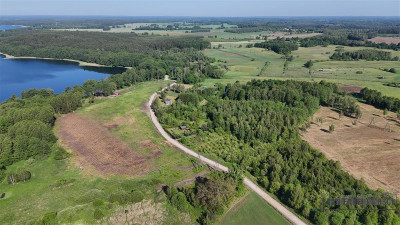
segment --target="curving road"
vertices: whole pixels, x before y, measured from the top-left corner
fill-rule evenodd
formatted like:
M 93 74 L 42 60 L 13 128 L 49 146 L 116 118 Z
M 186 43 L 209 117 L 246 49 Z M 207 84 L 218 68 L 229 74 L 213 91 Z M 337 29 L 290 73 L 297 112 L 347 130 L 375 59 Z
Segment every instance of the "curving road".
M 150 115 L 151 119 L 153 123 L 161 135 L 168 141 L 181 150 L 185 153 L 192 156 L 197 158 L 203 162 L 213 167 L 226 172 L 229 170 L 227 167 L 222 165 L 215 161 L 211 160 L 188 148 L 183 145 L 176 140 L 172 138 L 167 134 L 158 121 L 153 110 L 151 108 L 151 104 L 154 100 L 157 95 L 157 92 L 151 95 L 147 105 Z M 261 197 L 268 203 L 273 207 L 288 220 L 292 223 L 298 225 L 306 225 L 306 223 L 304 222 L 293 213 L 287 209 L 280 203 L 273 198 L 254 183 L 246 177 L 244 177 L 244 181 L 245 185 L 256 193 Z M 172 83 L 169 87 L 174 85 L 177 83 Z M 168 88 L 168 87 L 163 88 L 162 91 Z

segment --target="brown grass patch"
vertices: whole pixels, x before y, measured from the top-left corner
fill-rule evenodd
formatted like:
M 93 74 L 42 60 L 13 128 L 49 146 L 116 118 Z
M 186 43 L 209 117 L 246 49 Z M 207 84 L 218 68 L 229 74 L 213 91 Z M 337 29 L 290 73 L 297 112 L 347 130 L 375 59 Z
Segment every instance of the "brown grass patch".
M 396 44 L 400 43 L 400 37 L 374 37 L 376 38 L 369 39 L 369 41 L 377 43 L 383 43 L 390 44 L 392 43 L 398 45 Z
M 314 118 L 322 117 L 324 121 L 322 125 L 316 123 L 312 124 L 311 128 L 301 134 L 302 138 L 308 142 L 315 148 L 321 151 L 330 159 L 340 162 L 343 169 L 351 174 L 358 179 L 363 179 L 370 188 L 375 189 L 380 188 L 394 193 L 400 197 L 400 141 L 398 141 L 400 134 L 399 120 L 394 117 L 394 113 L 390 113 L 387 117 L 382 115 L 382 111 L 368 105 L 360 104 L 363 116 L 356 125 L 353 125 L 354 118 L 344 117 L 339 120 L 338 113 L 326 107 L 322 107 L 314 116 Z M 391 121 L 392 132 L 385 132 L 384 128 L 388 121 Z M 373 115 L 381 115 L 376 117 L 375 127 L 370 127 L 369 125 Z M 326 132 L 331 124 L 335 124 L 335 131 L 332 133 Z
M 92 167 L 98 172 L 106 174 L 145 174 L 151 169 L 152 165 L 149 160 L 156 157 L 162 153 L 159 149 L 155 149 L 150 156 L 144 156 L 136 152 L 127 145 L 116 138 L 108 129 L 115 126 L 118 126 L 118 122 L 108 127 L 101 126 L 100 124 L 93 122 L 82 116 L 74 113 L 70 113 L 59 118 L 59 128 L 57 133 L 63 143 L 76 152 L 78 162 L 85 167 Z
M 361 87 L 357 86 L 340 86 L 339 89 L 341 89 L 343 91 L 351 92 L 356 93 L 360 93 L 362 89 Z

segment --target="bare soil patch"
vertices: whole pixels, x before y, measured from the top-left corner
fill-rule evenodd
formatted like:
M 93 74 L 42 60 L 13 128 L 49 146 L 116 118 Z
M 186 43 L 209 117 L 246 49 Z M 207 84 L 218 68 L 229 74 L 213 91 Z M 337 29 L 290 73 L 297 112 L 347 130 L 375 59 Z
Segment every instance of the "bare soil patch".
M 92 167 L 98 172 L 106 174 L 131 174 L 135 175 L 148 173 L 153 165 L 148 161 L 163 153 L 158 148 L 152 150 L 150 156 L 144 156 L 138 153 L 127 145 L 116 138 L 108 129 L 115 127 L 118 123 L 110 127 L 106 127 L 91 121 L 89 119 L 74 113 L 70 113 L 59 118 L 60 128 L 59 126 L 58 135 L 63 142 L 70 148 L 76 151 L 77 155 L 77 160 L 85 167 L 87 166 Z
M 356 93 L 360 93 L 362 89 L 361 87 L 357 86 L 340 86 L 339 89 L 341 89 L 343 91 L 351 92 Z
M 400 141 L 397 140 L 400 138 L 400 121 L 391 113 L 387 116 L 382 116 L 382 111 L 368 105 L 360 104 L 363 115 L 356 125 L 353 125 L 354 118 L 344 117 L 340 119 L 338 113 L 327 107 L 322 107 L 314 116 L 314 118 L 322 117 L 324 121 L 322 125 L 317 123 L 313 123 L 311 128 L 301 134 L 302 138 L 308 142 L 315 148 L 322 152 L 330 159 L 340 162 L 343 169 L 358 179 L 363 179 L 370 188 L 375 189 L 380 188 L 394 193 L 400 198 Z M 328 128 L 331 124 L 335 124 L 335 131 L 332 133 L 327 132 Z M 385 132 L 384 129 L 389 120 L 392 132 Z M 369 126 L 373 117 L 375 117 L 375 126 Z
M 400 43 L 400 37 L 374 37 L 376 38 L 369 39 L 369 41 L 377 43 L 383 43 L 390 44 L 392 43 L 398 45 L 396 44 Z

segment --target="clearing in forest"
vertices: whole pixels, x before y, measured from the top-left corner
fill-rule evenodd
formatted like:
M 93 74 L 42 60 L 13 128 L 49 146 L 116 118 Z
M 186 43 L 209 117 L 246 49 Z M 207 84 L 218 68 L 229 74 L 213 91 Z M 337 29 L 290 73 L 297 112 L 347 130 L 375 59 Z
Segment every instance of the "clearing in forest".
M 400 120 L 397 119 L 394 113 L 390 113 L 385 116 L 382 111 L 377 109 L 372 106 L 360 103 L 359 104 L 363 114 L 361 119 L 355 124 L 356 119 L 344 116 L 340 119 L 338 113 L 327 107 L 322 107 L 314 116 L 314 121 L 318 121 L 322 119 L 322 124 L 319 122 L 314 122 L 309 129 L 301 134 L 302 138 L 312 145 L 312 146 L 325 154 L 330 160 L 339 161 L 343 169 L 358 179 L 363 179 L 368 186 L 373 189 L 381 188 L 400 196 Z M 328 131 L 331 124 L 335 127 L 334 131 L 330 134 Z M 390 125 L 391 132 L 388 132 L 388 121 Z
M 369 39 L 369 41 L 377 43 L 381 43 L 392 44 L 392 43 L 398 45 L 396 44 L 400 43 L 400 37 L 383 37 L 379 36 L 371 39 Z
M 60 127 L 58 131 L 58 134 L 62 141 L 70 148 L 75 150 L 77 154 L 77 158 L 80 164 L 84 166 L 93 166 L 96 171 L 107 174 L 143 174 L 148 172 L 151 165 L 148 162 L 149 159 L 156 157 L 163 153 L 157 148 L 152 149 L 152 155 L 148 156 L 144 156 L 136 152 L 127 145 L 119 140 L 106 128 L 97 123 L 91 121 L 87 118 L 75 113 L 70 113 L 59 118 L 60 122 Z

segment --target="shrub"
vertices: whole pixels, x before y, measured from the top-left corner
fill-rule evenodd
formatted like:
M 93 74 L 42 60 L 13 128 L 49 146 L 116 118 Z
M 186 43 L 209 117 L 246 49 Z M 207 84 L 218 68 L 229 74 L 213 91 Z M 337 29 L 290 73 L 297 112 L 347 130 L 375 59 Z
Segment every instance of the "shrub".
M 102 206 L 104 203 L 105 202 L 101 199 L 95 199 L 93 202 L 93 206 L 98 207 L 98 206 Z
M 363 74 L 363 71 L 356 71 L 356 74 Z
M 178 193 L 173 196 L 172 196 L 171 200 L 171 204 L 176 207 L 179 211 L 186 212 L 188 209 L 189 204 L 184 193 L 180 192 L 178 192 Z
M 388 70 L 388 72 L 395 73 L 396 73 L 396 69 L 394 68 L 392 68 Z
M 304 67 L 309 68 L 311 68 L 313 66 L 313 62 L 314 61 L 311 60 L 307 61 L 304 65 Z
M 39 220 L 34 223 L 36 225 L 45 225 L 56 224 L 56 222 L 57 212 L 50 212 L 48 213 L 47 213 Z
M 98 220 L 102 218 L 103 216 L 104 218 L 104 216 L 103 212 L 99 209 L 95 209 L 94 214 L 93 215 L 94 219 Z
M 53 150 L 55 147 L 54 159 L 57 160 L 62 160 L 70 157 L 70 155 L 64 148 L 60 147 L 55 144 L 54 146 L 53 144 Z
M 329 132 L 332 133 L 335 129 L 335 127 L 332 123 L 329 127 Z
M 73 178 L 69 179 L 61 179 L 56 182 L 53 186 L 54 187 L 60 187 L 67 184 L 68 184 L 72 183 L 76 180 Z
M 265 176 L 261 177 L 259 177 L 258 182 L 260 185 L 266 189 L 267 189 L 269 185 L 269 181 L 267 177 Z
M 142 192 L 138 191 L 133 191 L 131 194 L 131 202 L 134 203 L 141 202 L 144 198 L 144 194 Z
M 7 176 L 7 182 L 10 184 L 18 183 L 18 182 L 22 181 L 24 182 L 30 179 L 31 177 L 31 173 L 23 168 L 24 167 L 20 167 L 15 171 L 17 172 L 10 172 Z

